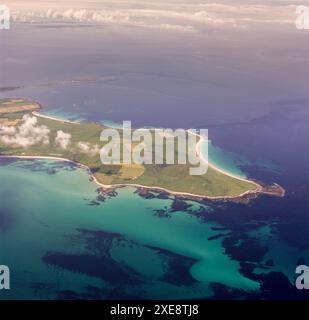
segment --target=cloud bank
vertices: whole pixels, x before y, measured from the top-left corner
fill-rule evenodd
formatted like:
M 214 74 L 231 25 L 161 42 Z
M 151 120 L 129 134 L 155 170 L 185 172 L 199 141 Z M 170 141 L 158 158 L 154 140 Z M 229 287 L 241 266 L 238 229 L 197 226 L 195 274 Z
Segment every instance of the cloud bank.
M 246 27 L 253 24 L 282 23 L 280 24 L 293 23 L 295 20 L 295 9 L 298 2 L 292 0 L 291 2 L 281 1 L 274 2 L 272 1 L 255 3 L 251 1 L 235 1 L 210 3 L 205 1 L 196 2 L 168 1 L 122 1 L 116 0 L 112 2 L 108 1 L 97 2 L 93 1 L 74 2 L 66 0 L 62 2 L 52 1 L 48 1 L 43 5 L 36 1 L 31 1 L 26 5 L 14 0 L 12 3 L 13 19 L 16 21 L 33 22 L 46 22 L 89 23 L 103 25 L 114 25 L 171 29 L 182 31 L 201 31 L 207 29 L 225 27 Z
M 37 125 L 37 118 L 29 115 L 24 115 L 22 119 L 22 123 L 20 126 L 16 127 L 0 125 L 0 140 L 4 145 L 13 146 L 17 146 L 21 147 L 26 148 L 33 145 L 41 143 L 45 145 L 49 144 L 49 138 L 50 130 L 46 126 L 42 125 Z

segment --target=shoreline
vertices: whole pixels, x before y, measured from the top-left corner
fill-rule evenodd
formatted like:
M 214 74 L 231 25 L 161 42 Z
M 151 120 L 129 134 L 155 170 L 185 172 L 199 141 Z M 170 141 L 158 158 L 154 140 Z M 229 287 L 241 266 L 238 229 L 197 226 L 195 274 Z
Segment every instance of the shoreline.
M 248 190 L 238 195 L 232 196 L 211 196 L 182 192 L 173 191 L 162 187 L 154 186 L 146 186 L 132 183 L 108 185 L 104 185 L 103 183 L 99 182 L 89 167 L 85 165 L 66 158 L 54 156 L 39 156 L 5 155 L 0 155 L 0 158 L 4 158 L 32 160 L 36 159 L 61 161 L 74 164 L 76 166 L 85 170 L 90 176 L 92 181 L 102 188 L 106 192 L 120 188 L 131 187 L 141 190 L 146 190 L 164 192 L 177 197 L 188 198 L 200 200 L 233 200 L 242 199 L 248 197 L 256 196 L 260 194 L 266 194 L 280 196 L 285 196 L 285 190 L 281 186 L 274 184 L 280 191 L 275 192 L 268 190 L 257 182 L 234 175 L 212 164 L 204 158 L 201 151 L 201 147 L 205 141 L 203 137 L 196 134 L 200 139 L 196 147 L 196 151 L 202 161 L 208 162 L 208 166 L 214 170 L 237 180 L 255 185 L 256 188 L 252 190 Z M 30 113 L 36 117 L 48 119 L 64 123 L 76 124 L 80 124 L 80 122 L 61 119 L 43 114 L 35 111 Z
M 75 124 L 79 124 L 82 122 L 68 120 L 64 119 L 61 119 L 56 117 L 45 115 L 36 111 L 31 111 L 32 115 L 37 117 L 47 119 L 56 121 L 66 123 Z
M 201 199 L 216 200 L 220 200 L 235 199 L 243 197 L 247 195 L 254 195 L 262 193 L 263 189 L 262 185 L 258 190 L 249 190 L 239 195 L 235 196 L 208 196 L 195 194 L 184 192 L 180 192 L 174 191 L 160 187 L 154 186 L 147 186 L 136 184 L 123 184 L 105 185 L 97 180 L 97 179 L 91 171 L 91 169 L 87 166 L 78 162 L 73 161 L 66 158 L 50 156 L 38 156 L 6 155 L 0 155 L 0 159 L 3 158 L 13 159 L 30 160 L 49 160 L 60 161 L 73 164 L 75 166 L 85 170 L 90 176 L 92 181 L 96 183 L 100 187 L 101 187 L 106 191 L 110 191 L 115 189 L 127 187 L 131 187 L 144 190 L 145 189 L 155 191 L 165 192 L 172 195 L 183 197 L 188 197 Z

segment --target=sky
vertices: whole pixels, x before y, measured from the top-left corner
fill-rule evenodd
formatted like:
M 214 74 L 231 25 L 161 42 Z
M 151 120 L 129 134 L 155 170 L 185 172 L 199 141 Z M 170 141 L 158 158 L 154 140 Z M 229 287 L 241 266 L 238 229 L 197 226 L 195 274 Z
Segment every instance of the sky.
M 94 0 L 79 1 L 67 0 L 56 0 L 50 1 L 32 0 L 28 1 L 20 0 L 6 0 L 5 4 L 9 6 L 13 13 L 14 20 L 31 22 L 40 21 L 63 21 L 81 23 L 88 23 L 159 28 L 187 32 L 204 32 L 210 29 L 264 27 L 276 27 L 281 28 L 295 26 L 296 12 L 296 6 L 309 4 L 309 0 L 233 0 L 217 0 L 213 1 L 197 0 L 186 1 L 182 0 Z

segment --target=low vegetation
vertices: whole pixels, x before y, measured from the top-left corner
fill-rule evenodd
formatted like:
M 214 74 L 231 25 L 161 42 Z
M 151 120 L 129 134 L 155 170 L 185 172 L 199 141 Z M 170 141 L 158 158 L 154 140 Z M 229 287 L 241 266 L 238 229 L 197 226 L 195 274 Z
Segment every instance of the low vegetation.
M 41 156 L 62 157 L 80 163 L 89 167 L 91 171 L 98 181 L 106 185 L 123 184 L 134 184 L 152 187 L 160 187 L 173 191 L 190 193 L 203 196 L 214 197 L 226 197 L 237 196 L 247 191 L 256 189 L 256 184 L 240 180 L 220 172 L 210 167 L 206 175 L 196 176 L 190 176 L 189 171 L 190 165 L 102 165 L 99 154 L 93 155 L 83 152 L 77 147 L 79 142 L 82 141 L 90 145 L 100 145 L 99 137 L 104 127 L 102 125 L 94 123 L 71 123 L 38 117 L 37 122 L 37 126 L 46 126 L 50 131 L 48 144 L 40 143 L 25 147 L 10 144 L 6 144 L 0 141 L 0 155 L 33 156 Z M 39 104 L 19 99 L 13 100 L 0 100 L 0 126 L 10 126 L 17 127 L 22 121 L 22 117 L 40 108 Z M 71 135 L 70 146 L 65 149 L 54 143 L 58 131 L 60 130 Z

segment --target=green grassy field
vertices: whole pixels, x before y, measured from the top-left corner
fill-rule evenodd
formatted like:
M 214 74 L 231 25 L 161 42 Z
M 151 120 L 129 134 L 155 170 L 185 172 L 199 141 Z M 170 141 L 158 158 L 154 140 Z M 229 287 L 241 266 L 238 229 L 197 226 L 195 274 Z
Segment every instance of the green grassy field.
M 82 141 L 95 145 L 103 146 L 99 139 L 102 131 L 104 127 L 98 124 L 92 123 L 80 123 L 76 124 L 58 121 L 42 118 L 38 118 L 38 124 L 47 126 L 50 130 L 50 143 L 46 145 L 38 144 L 24 148 L 14 145 L 6 145 L 2 143 L 0 138 L 0 155 L 46 156 L 62 157 L 88 166 L 99 182 L 109 185 L 118 184 L 136 184 L 153 187 L 159 187 L 178 192 L 183 192 L 212 197 L 224 197 L 237 196 L 247 191 L 256 189 L 256 184 L 244 181 L 231 177 L 211 168 L 208 171 L 205 175 L 197 176 L 190 176 L 189 171 L 190 165 L 102 165 L 99 155 L 92 156 L 81 152 L 77 147 L 78 142 Z M 5 126 L 6 119 L 10 119 L 11 123 L 15 120 L 17 125 L 24 114 L 28 113 L 39 108 L 37 104 L 19 100 L 10 100 L 10 104 L 7 100 L 0 100 L 0 109 L 7 111 L 0 114 L 0 118 Z M 58 130 L 61 130 L 72 135 L 72 142 L 66 150 L 62 149 L 54 143 L 55 138 Z M 27 106 L 32 105 L 33 109 L 29 110 L 24 108 L 25 104 Z
M 40 107 L 37 103 L 33 102 L 26 101 L 22 99 L 0 99 L 0 115 L 4 117 L 13 114 L 13 113 L 26 112 L 32 111 L 40 109 Z

